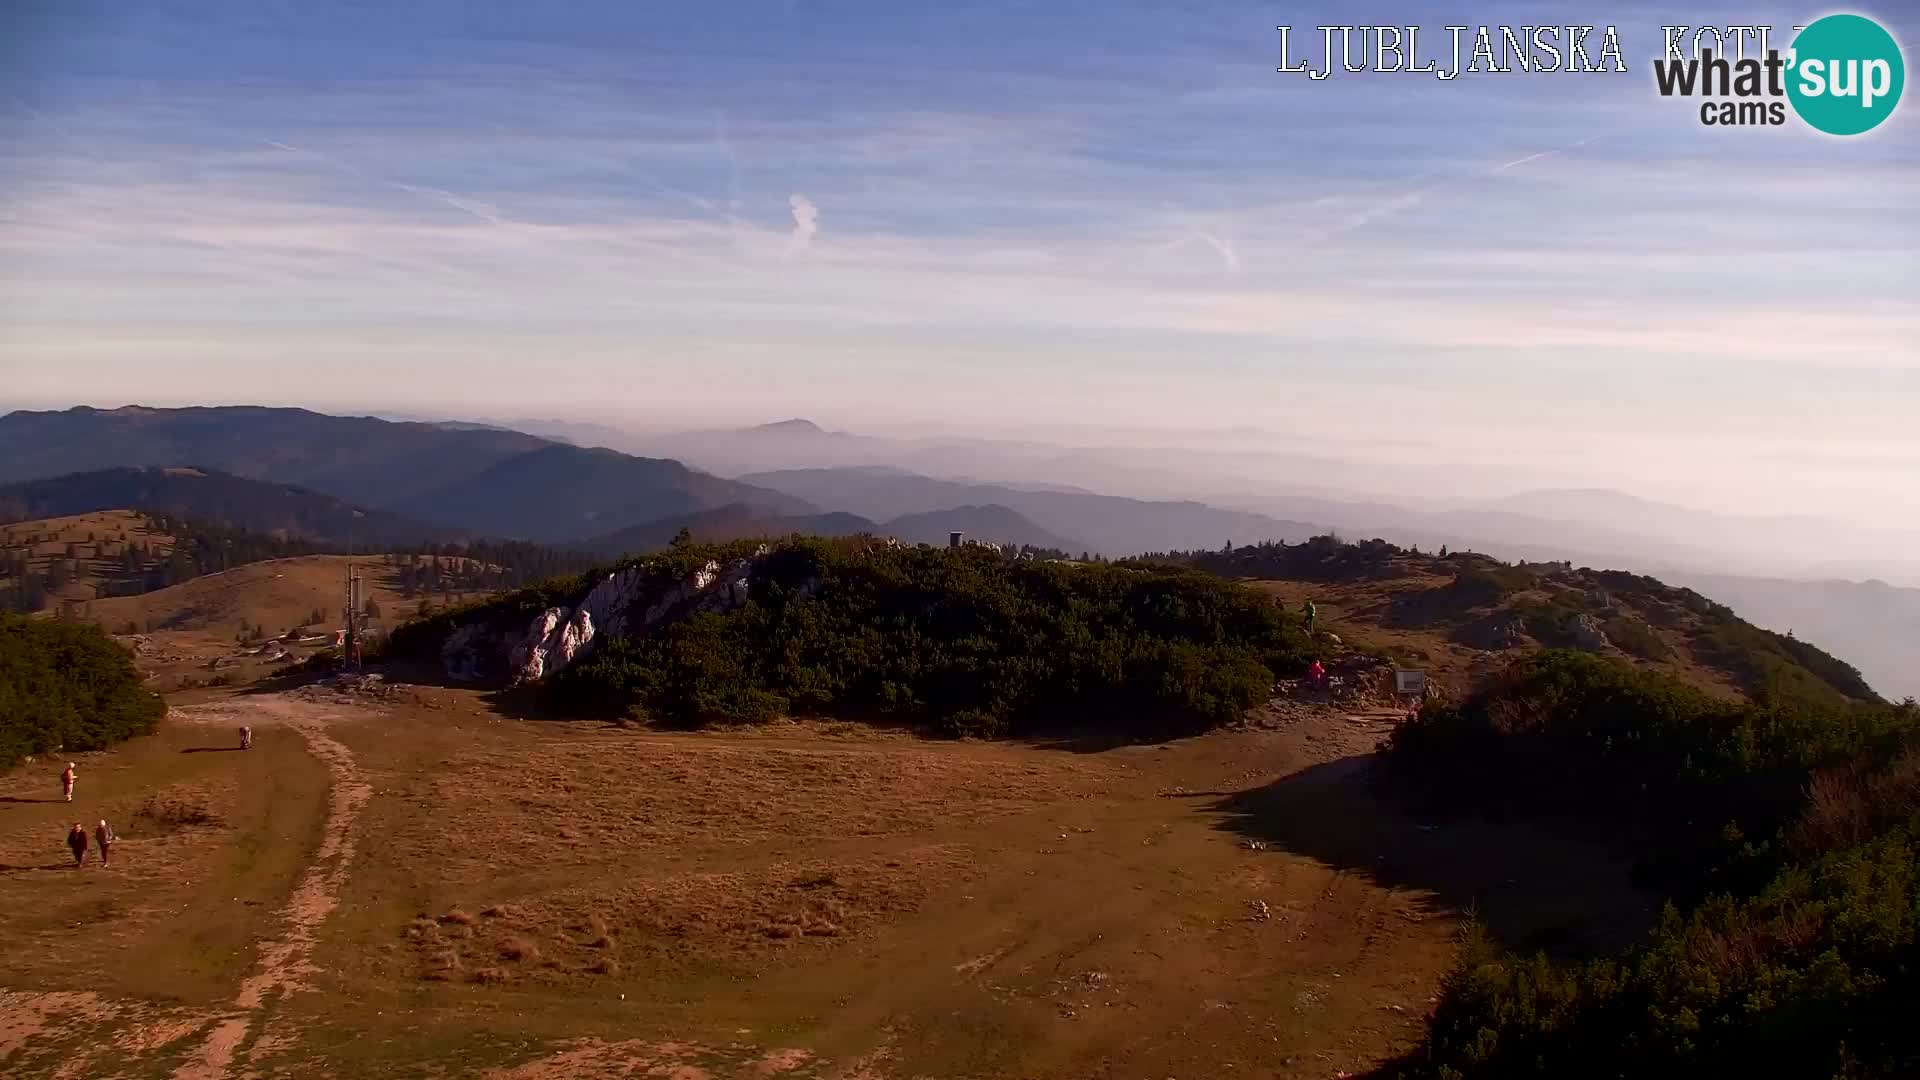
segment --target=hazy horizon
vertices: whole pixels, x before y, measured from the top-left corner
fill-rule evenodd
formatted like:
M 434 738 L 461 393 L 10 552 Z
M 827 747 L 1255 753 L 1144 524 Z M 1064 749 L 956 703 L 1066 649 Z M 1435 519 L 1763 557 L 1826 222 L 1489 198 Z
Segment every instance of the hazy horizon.
M 1245 463 L 1222 489 L 1472 499 L 1546 488 L 1604 488 L 1721 513 L 1814 515 L 1887 531 L 1919 530 L 1920 404 L 1920 128 L 1910 105 L 1872 135 L 1836 143 L 1799 128 L 1707 133 L 1649 85 L 1666 10 L 1637 4 L 1589 14 L 1620 26 L 1628 75 L 1343 76 L 1318 84 L 1278 72 L 1277 20 L 1303 27 L 1350 17 L 1335 7 L 1104 5 L 1098 18 L 1018 4 L 893 12 L 883 22 L 844 5 L 744 4 L 733 8 L 423 4 L 380 15 L 328 2 L 230 8 L 192 3 L 110 14 L 66 4 L 27 5 L 6 16 L 14 46 L 0 82 L 0 364 L 23 405 L 263 403 L 360 413 L 563 419 L 658 433 L 801 418 L 878 436 L 975 436 L 1087 448 L 1175 448 Z M 1691 23 L 1803 23 L 1810 11 L 1770 5 L 1689 11 Z M 1913 11 L 1870 11 L 1908 42 L 1920 37 Z M 1526 5 L 1478 9 L 1475 22 L 1523 24 Z M 1401 2 L 1365 18 L 1405 24 L 1422 16 Z M 1261 454 L 1295 462 L 1264 477 Z

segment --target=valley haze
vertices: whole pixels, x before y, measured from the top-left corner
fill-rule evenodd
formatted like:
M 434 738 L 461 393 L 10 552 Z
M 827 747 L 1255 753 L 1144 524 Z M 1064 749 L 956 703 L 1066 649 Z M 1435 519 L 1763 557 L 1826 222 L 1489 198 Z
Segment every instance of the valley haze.
M 1920 41 L 1920 1 L 1874 0 L 1858 13 L 1782 4 L 1334 3 L 357 0 L 0 1 L 0 1075 L 30 1077 L 903 1080 L 1136 1076 L 1505 1080 L 1548 1075 L 1920 1077 L 1920 198 L 1920 94 L 1901 82 Z
M 1485 553 L 1511 561 L 1553 561 L 1646 574 L 1699 591 L 1769 630 L 1792 634 L 1847 657 L 1890 698 L 1920 694 L 1909 657 L 1920 636 L 1920 538 L 1808 516 L 1727 515 L 1604 489 L 1515 489 L 1478 498 L 1396 495 L 1407 484 L 1443 492 L 1449 469 L 1208 446 L 1073 444 L 982 436 L 886 436 L 834 430 L 800 416 L 735 428 L 631 432 L 611 423 L 490 418 L 380 418 L 265 407 L 129 408 L 13 412 L 0 418 L 0 504 L 31 505 L 37 483 L 71 492 L 78 473 L 119 462 L 152 468 L 188 464 L 221 471 L 205 483 L 240 484 L 229 472 L 363 505 L 392 535 L 521 539 L 609 555 L 664 546 L 682 526 L 705 540 L 748 535 L 890 533 L 908 541 L 940 543 L 953 530 L 986 540 L 1113 557 L 1279 540 L 1296 543 L 1320 534 Z M 62 512 L 124 507 L 124 483 L 91 482 L 108 493 Z

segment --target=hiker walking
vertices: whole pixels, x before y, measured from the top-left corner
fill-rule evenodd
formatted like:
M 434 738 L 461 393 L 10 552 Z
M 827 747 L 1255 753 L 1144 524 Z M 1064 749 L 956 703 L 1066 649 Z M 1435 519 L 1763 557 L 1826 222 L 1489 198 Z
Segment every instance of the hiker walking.
M 83 865 L 89 842 L 87 831 L 82 823 L 76 822 L 68 834 L 67 843 L 74 857 L 76 867 Z
M 1310 686 L 1317 690 L 1324 689 L 1327 679 L 1327 672 L 1320 660 L 1314 659 L 1308 670 L 1308 677 Z
M 99 850 L 101 864 L 105 866 L 110 864 L 110 850 L 113 843 L 117 840 L 117 836 L 105 819 L 101 819 L 98 823 L 94 834 L 94 838 Z
M 1304 621 L 1305 629 L 1309 636 L 1313 635 L 1317 611 L 1315 604 L 1309 598 L 1304 605 Z
M 72 802 L 77 775 L 75 765 L 69 762 L 61 774 L 62 791 L 66 802 Z
M 252 730 L 250 726 L 242 726 L 240 730 L 240 739 L 241 749 L 245 750 L 250 749 L 252 738 Z

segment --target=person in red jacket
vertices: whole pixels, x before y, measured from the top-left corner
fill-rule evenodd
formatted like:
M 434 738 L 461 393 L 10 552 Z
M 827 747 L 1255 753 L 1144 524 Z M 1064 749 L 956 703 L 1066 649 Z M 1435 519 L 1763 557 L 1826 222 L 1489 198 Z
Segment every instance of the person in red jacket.
M 61 775 L 62 788 L 65 801 L 72 802 L 77 775 L 75 765 L 70 761 Z
M 1327 680 L 1327 672 L 1320 660 L 1315 659 L 1308 669 L 1308 679 L 1310 686 L 1317 690 L 1325 688 Z

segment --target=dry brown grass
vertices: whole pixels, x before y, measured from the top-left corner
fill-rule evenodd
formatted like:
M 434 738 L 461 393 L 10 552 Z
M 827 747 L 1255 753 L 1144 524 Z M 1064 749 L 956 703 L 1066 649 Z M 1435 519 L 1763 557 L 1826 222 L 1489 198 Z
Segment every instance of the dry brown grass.
M 1318 627 L 1342 637 L 1349 646 L 1358 643 L 1387 652 L 1403 663 L 1426 670 L 1449 694 L 1458 695 L 1483 686 L 1517 657 L 1541 648 L 1529 639 L 1517 649 L 1480 648 L 1494 625 L 1504 626 L 1512 617 L 1505 607 L 1460 608 L 1445 602 L 1446 591 L 1454 580 L 1451 576 L 1420 572 L 1397 578 L 1336 583 L 1255 580 L 1249 584 L 1281 599 L 1293 611 L 1306 600 L 1315 601 Z M 1652 604 L 1645 614 L 1649 633 L 1672 652 L 1666 660 L 1648 660 L 1609 646 L 1605 655 L 1640 668 L 1666 672 L 1718 697 L 1743 697 L 1732 675 L 1694 657 L 1683 624 L 1692 617 Z M 1547 592 L 1515 593 L 1501 603 L 1546 598 Z M 1396 614 L 1410 610 L 1424 613 L 1417 626 Z
M 1347 757 L 1379 737 L 1373 725 L 1296 710 L 1262 728 L 1086 753 L 1031 746 L 946 743 L 812 723 L 707 735 L 670 735 L 504 720 L 464 691 L 421 688 L 387 712 L 329 724 L 374 795 L 357 817 L 358 845 L 314 948 L 316 991 L 282 997 L 246 1067 L 274 1077 L 404 1074 L 564 1076 L 640 1075 L 653 1068 L 698 1069 L 711 1076 L 1322 1076 L 1363 1071 L 1413 1043 L 1430 998 L 1455 955 L 1456 911 L 1468 904 L 1525 937 L 1549 932 L 1627 895 L 1610 866 L 1522 828 L 1424 830 L 1373 800 Z M 128 815 L 144 803 L 205 807 L 225 828 L 190 827 L 139 843 L 183 845 L 180 889 L 112 895 L 137 913 L 72 902 L 72 871 L 0 875 L 0 900 L 11 914 L 61 899 L 49 922 L 5 926 L 0 980 L 39 988 L 89 980 L 130 993 L 173 993 L 181 969 L 211 953 L 230 958 L 201 981 L 242 978 L 261 926 L 231 935 L 232 922 L 282 905 L 298 874 L 280 874 L 280 893 L 236 910 L 264 878 L 244 860 L 286 850 L 276 842 L 298 799 L 280 786 L 291 762 L 260 757 L 288 732 L 267 729 L 251 754 L 179 755 L 179 739 L 162 754 L 82 764 L 83 791 L 113 789 Z M 42 940 L 58 943 L 58 963 L 37 964 Z M 161 1060 L 144 1060 L 133 1074 L 164 1073 Z M 231 984 L 205 998 L 231 1002 Z
M 838 837 L 882 837 L 934 832 L 956 818 L 979 821 L 1067 799 L 1097 797 L 1111 784 L 1111 774 L 1064 755 L 1003 756 L 999 768 L 984 768 L 974 759 L 912 742 L 818 745 L 606 735 L 541 747 L 460 747 L 418 777 L 406 778 L 408 798 L 432 808 L 435 819 L 460 823 L 458 830 L 431 829 L 396 835 L 391 840 L 402 857 L 432 861 L 449 880 L 582 866 L 619 865 L 664 849 L 702 849 L 760 858 L 767 849 Z
M 204 785 L 189 786 L 181 785 L 148 796 L 131 817 L 124 832 L 127 838 L 171 835 L 188 829 L 218 827 L 224 823 L 218 811 L 213 807 L 211 795 Z
M 499 956 L 503 959 L 519 963 L 537 962 L 541 957 L 541 952 L 538 946 L 526 937 L 516 935 L 501 943 L 497 950 Z
M 196 632 L 231 643 L 244 622 L 274 636 L 302 624 L 319 630 L 339 625 L 345 579 L 349 564 L 358 568 L 369 578 L 370 594 L 382 611 L 381 623 L 390 625 L 413 613 L 420 600 L 403 597 L 392 569 L 381 563 L 378 554 L 351 558 L 344 556 L 307 556 L 261 562 L 198 577 L 184 583 L 137 596 L 105 598 L 91 604 L 90 617 L 115 632 L 130 622 L 163 630 Z M 325 628 L 307 622 L 316 609 L 330 615 Z
M 0 985 L 43 989 L 74 987 L 115 994 L 149 993 L 187 1002 L 225 1002 L 253 961 L 253 942 L 274 925 L 278 910 L 309 857 L 325 804 L 325 769 L 307 755 L 296 733 L 263 730 L 250 753 L 188 753 L 226 735 L 169 723 L 155 736 L 139 738 L 105 752 L 76 756 L 80 777 L 74 804 L 58 801 L 54 770 L 45 762 L 25 765 L 0 781 L 0 912 Z M 99 865 L 96 852 L 76 871 L 61 841 L 73 821 L 91 825 L 105 817 L 119 834 L 110 868 Z
M 70 545 L 77 549 L 78 573 L 71 583 L 54 598 L 81 606 L 96 600 L 99 585 L 118 576 L 117 560 L 123 555 L 128 542 L 146 545 L 161 559 L 173 550 L 174 538 L 167 534 L 148 530 L 144 516 L 129 510 L 111 510 L 0 525 L 0 550 L 28 556 L 30 570 L 43 575 L 55 559 L 65 559 Z

